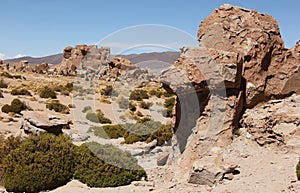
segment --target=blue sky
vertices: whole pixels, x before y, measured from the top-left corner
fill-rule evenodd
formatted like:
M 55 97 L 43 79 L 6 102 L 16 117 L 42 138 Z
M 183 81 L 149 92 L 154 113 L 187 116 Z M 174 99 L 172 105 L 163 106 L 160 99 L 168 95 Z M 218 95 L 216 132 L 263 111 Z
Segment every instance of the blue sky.
M 152 0 L 150 1 L 142 0 L 48 0 L 0 0 L 1 14 L 0 43 L 0 57 L 11 58 L 20 55 L 43 56 L 62 52 L 63 48 L 69 45 L 73 46 L 77 44 L 94 44 L 116 31 L 127 27 L 145 24 L 156 24 L 172 26 L 191 34 L 193 38 L 196 38 L 198 27 L 201 21 L 206 17 L 216 8 L 225 3 L 236 5 L 251 9 L 255 9 L 262 13 L 266 13 L 273 16 L 279 22 L 281 33 L 287 47 L 292 47 L 300 37 L 300 17 L 298 13 L 300 5 L 300 1 L 296 0 L 277 1 L 257 0 L 211 0 L 207 1 L 195 0 Z

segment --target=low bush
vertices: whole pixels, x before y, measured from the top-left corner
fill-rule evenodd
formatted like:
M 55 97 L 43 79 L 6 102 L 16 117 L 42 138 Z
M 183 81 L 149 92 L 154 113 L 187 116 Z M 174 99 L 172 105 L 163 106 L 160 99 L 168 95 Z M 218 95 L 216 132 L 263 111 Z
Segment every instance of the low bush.
M 6 83 L 1 79 L 0 84 L 0 88 L 8 88 L 8 84 Z
M 111 120 L 105 117 L 104 116 L 103 114 L 98 112 L 98 113 L 91 112 L 87 112 L 86 116 L 86 120 L 87 119 L 90 121 L 97 123 L 107 124 L 111 124 L 112 122 Z
M 112 95 L 114 91 L 113 92 L 113 87 L 110 85 L 108 85 L 100 91 L 100 93 L 101 95 L 110 96 Z
M 155 121 L 145 118 L 145 120 L 139 121 L 138 122 L 134 124 L 130 123 L 119 125 L 121 124 L 115 125 L 107 125 L 100 127 L 90 127 L 88 131 L 89 132 L 94 132 L 95 135 L 102 138 L 107 138 L 116 139 L 120 137 L 124 137 L 125 143 L 130 144 L 140 141 L 144 141 L 148 143 L 156 139 L 157 141 L 157 145 L 162 145 L 164 144 L 172 138 L 173 134 L 172 128 L 171 125 L 163 125 L 159 122 Z
M 12 192 L 20 192 L 35 193 L 41 191 L 50 190 L 58 187 L 64 185 L 72 179 L 77 160 L 76 146 L 72 144 L 71 140 L 67 137 L 63 135 L 57 136 L 50 134 L 44 134 L 37 136 L 31 136 L 20 144 L 20 146 L 11 152 L 4 160 L 5 175 L 4 176 L 4 185 L 7 191 Z
M 13 89 L 11 92 L 12 95 L 21 95 L 32 96 L 30 92 L 26 89 L 22 88 L 24 89 Z
M 1 112 L 7 113 L 11 112 L 16 113 L 20 113 L 21 111 L 26 109 L 27 108 L 25 104 L 21 101 L 18 99 L 13 99 L 13 100 L 10 105 L 6 104 L 3 106 L 1 110 L 3 111 Z
M 64 105 L 57 101 L 52 101 L 51 103 L 47 103 L 46 105 L 46 109 L 47 108 L 50 110 L 54 110 L 56 112 L 67 114 L 70 112 L 69 106 L 68 108 L 66 105 Z
M 89 111 L 92 111 L 92 107 L 90 106 L 85 106 L 82 111 L 82 113 L 85 113 Z
M 129 100 L 124 97 L 125 96 L 121 96 L 116 100 L 117 104 L 118 102 L 119 108 L 123 109 L 127 109 L 129 106 Z
M 40 88 L 39 96 L 42 98 L 49 98 L 56 99 L 57 97 L 56 92 L 51 88 L 47 86 L 43 87 L 41 90 Z
M 129 97 L 130 100 L 142 101 L 144 99 L 149 99 L 149 95 L 148 95 L 147 91 L 141 89 L 137 89 L 133 91 L 132 91 Z
M 8 192 L 20 192 L 33 193 L 50 190 L 66 184 L 72 179 L 77 179 L 91 187 L 112 187 L 130 184 L 133 181 L 141 180 L 143 178 L 147 178 L 145 171 L 138 164 L 136 159 L 131 156 L 129 152 L 125 152 L 111 145 L 102 145 L 92 142 L 79 146 L 75 146 L 72 142 L 69 137 L 62 135 L 57 136 L 50 134 L 42 134 L 38 136 L 31 135 L 21 143 L 20 138 L 10 138 L 0 145 L 1 171 L 4 172 L 4 186 Z
M 12 79 L 21 79 L 23 78 L 26 79 L 20 75 L 12 75 L 7 72 L 2 72 L 0 75 L 0 76 Z
M 116 139 L 120 137 L 122 137 L 126 134 L 126 130 L 123 129 L 122 125 L 118 125 L 120 124 L 116 125 L 106 125 L 102 127 L 102 128 L 108 136 L 108 137 L 112 139 Z M 95 132 L 95 136 L 96 134 L 98 132 Z
M 140 107 L 144 109 L 148 109 L 154 104 L 150 102 L 145 102 L 143 99 L 140 103 Z
M 173 97 L 171 98 L 166 99 L 164 103 L 164 107 L 166 108 L 163 112 L 163 116 L 166 117 L 171 117 L 172 115 L 172 111 L 175 104 L 175 98 Z
M 19 137 L 15 137 L 11 136 L 6 139 L 2 136 L 0 138 L 0 185 L 3 186 L 4 178 L 4 166 L 3 162 L 7 155 L 9 155 L 11 151 L 19 147 L 21 143 L 21 138 Z
M 300 159 L 296 167 L 296 171 L 297 179 L 300 180 Z
M 154 140 L 155 138 L 157 141 L 157 145 L 162 146 L 160 145 L 166 144 L 164 143 L 168 141 L 172 138 L 173 134 L 172 128 L 171 125 L 162 125 L 159 129 L 153 132 L 149 137 L 146 142 L 148 143 Z
M 132 165 L 132 161 L 127 159 L 121 158 L 124 156 L 120 156 L 120 150 L 116 151 L 99 144 L 92 143 L 94 144 L 84 144 L 79 147 L 79 162 L 75 169 L 74 178 L 77 179 L 91 187 L 114 187 L 118 186 L 127 185 L 134 181 L 141 180 L 142 177 L 147 178 L 145 171 L 139 166 L 137 170 L 127 169 L 122 167 L 118 167 L 118 164 L 126 164 L 127 162 Z M 107 163 L 105 160 L 108 156 L 114 159 Z M 119 163 L 115 165 L 110 164 L 112 161 L 117 161 Z M 94 151 L 92 153 L 88 147 L 89 147 Z

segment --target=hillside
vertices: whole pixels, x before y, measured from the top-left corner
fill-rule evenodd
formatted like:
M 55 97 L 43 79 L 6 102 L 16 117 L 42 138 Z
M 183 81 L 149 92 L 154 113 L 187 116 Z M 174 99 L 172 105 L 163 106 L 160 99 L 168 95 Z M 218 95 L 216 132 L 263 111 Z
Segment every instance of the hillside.
M 133 54 L 125 55 L 120 55 L 120 56 L 128 59 L 134 64 L 140 63 L 146 61 L 154 60 L 156 61 L 160 61 L 164 63 L 172 64 L 173 63 L 177 60 L 179 56 L 179 52 L 165 52 L 157 53 L 159 52 L 154 52 L 152 53 Z M 5 60 L 7 62 L 12 63 L 19 62 L 23 60 L 27 60 L 30 64 L 34 65 L 35 64 L 39 64 L 45 62 L 51 64 L 58 64 L 62 61 L 63 57 L 63 53 L 58 53 L 60 54 L 51 55 L 43 57 L 40 57 L 36 58 L 28 56 L 17 58 Z

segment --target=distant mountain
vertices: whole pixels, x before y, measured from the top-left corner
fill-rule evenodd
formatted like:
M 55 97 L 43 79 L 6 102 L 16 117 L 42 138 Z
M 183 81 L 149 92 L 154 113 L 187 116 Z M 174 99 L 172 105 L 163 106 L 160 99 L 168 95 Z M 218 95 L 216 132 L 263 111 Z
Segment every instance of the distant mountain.
M 127 55 L 123 55 L 121 56 L 128 59 L 132 62 L 130 63 L 136 64 L 147 61 L 155 60 L 156 61 L 172 64 L 179 58 L 180 54 L 179 52 L 155 52 L 151 53 L 133 54 Z
M 129 59 L 133 64 L 137 64 L 142 63 L 145 65 L 145 61 L 158 61 L 167 64 L 173 64 L 178 58 L 180 54 L 179 52 L 154 52 L 152 53 L 133 54 L 125 55 L 119 55 L 122 57 Z M 27 60 L 29 64 L 33 65 L 35 64 L 39 64 L 45 62 L 51 64 L 58 64 L 62 61 L 63 57 L 63 54 L 54 54 L 56 55 L 51 55 L 43 57 L 36 58 L 28 56 L 17 58 L 9 59 L 4 61 L 11 63 L 19 62 L 23 60 Z
M 9 59 L 4 61 L 11 63 L 11 64 L 17 62 L 24 61 L 22 60 L 27 60 L 29 64 L 35 65 L 33 64 L 39 64 L 45 62 L 49 64 L 58 64 L 62 61 L 63 57 L 63 54 L 54 54 L 56 55 L 51 55 L 43 57 L 36 58 L 28 56 L 17 58 Z

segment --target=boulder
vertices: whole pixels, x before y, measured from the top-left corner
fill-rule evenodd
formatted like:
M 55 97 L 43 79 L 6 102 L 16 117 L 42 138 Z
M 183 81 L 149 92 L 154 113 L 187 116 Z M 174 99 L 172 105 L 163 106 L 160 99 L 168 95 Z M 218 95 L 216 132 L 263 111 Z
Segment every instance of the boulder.
M 45 113 L 47 112 L 31 111 L 24 111 L 23 114 L 23 118 L 21 121 L 21 130 L 23 130 L 27 134 L 31 133 L 37 135 L 46 132 L 56 134 L 54 135 L 62 134 L 62 130 L 63 128 L 67 128 L 70 123 L 71 122 L 66 120 L 62 117 L 57 115 L 51 114 Z
M 236 169 L 238 165 L 234 163 L 227 163 L 223 161 L 219 157 L 215 156 L 211 157 L 209 157 L 205 159 L 199 160 L 195 162 L 194 163 L 189 176 L 188 182 L 191 183 L 195 184 L 212 186 L 221 181 L 226 177 L 230 176 L 231 179 L 233 179 L 233 174 Z
M 299 55 L 299 41 L 294 48 L 289 50 L 284 47 L 284 43 L 281 37 L 277 21 L 272 17 L 266 14 L 262 14 L 254 10 L 250 10 L 226 4 L 217 9 L 209 16 L 201 22 L 198 33 L 198 39 L 201 46 L 217 50 L 238 53 L 243 59 L 243 76 L 246 80 L 246 103 L 247 107 L 252 107 L 259 103 L 272 97 L 280 97 L 292 94 L 294 92 L 299 92 L 299 87 L 294 86 L 294 83 L 299 83 L 299 68 L 300 64 Z
M 252 140 L 256 141 L 261 146 L 272 144 L 281 145 L 286 145 L 293 144 L 296 138 L 299 141 L 300 134 L 297 134 L 300 128 L 300 96 L 295 94 L 287 98 L 279 100 L 271 100 L 265 103 L 260 104 L 255 107 L 251 109 L 247 109 L 243 115 L 240 121 L 242 127 L 245 128 L 250 135 Z M 297 143 L 293 145 L 296 148 L 299 143 Z

